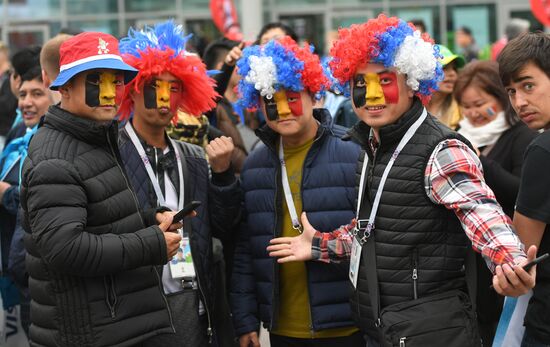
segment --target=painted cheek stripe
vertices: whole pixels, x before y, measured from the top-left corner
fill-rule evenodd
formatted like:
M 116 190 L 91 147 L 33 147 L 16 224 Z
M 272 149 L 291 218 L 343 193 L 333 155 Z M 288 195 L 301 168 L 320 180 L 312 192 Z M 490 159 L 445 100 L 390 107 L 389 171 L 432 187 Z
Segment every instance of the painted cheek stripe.
M 302 116 L 303 114 L 302 102 L 300 93 L 291 91 L 286 91 L 287 101 L 289 100 L 287 99 L 295 99 L 292 101 L 287 103 L 290 109 L 294 116 Z

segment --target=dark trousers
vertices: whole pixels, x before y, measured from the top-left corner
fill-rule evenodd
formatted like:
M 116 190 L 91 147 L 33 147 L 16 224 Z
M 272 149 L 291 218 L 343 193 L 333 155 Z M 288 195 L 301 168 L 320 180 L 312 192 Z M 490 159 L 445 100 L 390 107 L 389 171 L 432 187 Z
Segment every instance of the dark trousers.
M 357 332 L 349 336 L 330 338 L 319 338 L 309 339 L 288 337 L 272 334 L 270 334 L 270 339 L 271 347 L 365 347 L 365 342 L 361 332 Z
M 186 290 L 176 294 L 168 295 L 167 297 L 171 312 L 176 334 L 164 334 L 156 336 L 142 343 L 141 346 L 146 347 L 204 347 L 209 346 L 206 332 L 208 324 L 206 315 L 199 316 L 198 309 L 198 294 L 197 290 Z

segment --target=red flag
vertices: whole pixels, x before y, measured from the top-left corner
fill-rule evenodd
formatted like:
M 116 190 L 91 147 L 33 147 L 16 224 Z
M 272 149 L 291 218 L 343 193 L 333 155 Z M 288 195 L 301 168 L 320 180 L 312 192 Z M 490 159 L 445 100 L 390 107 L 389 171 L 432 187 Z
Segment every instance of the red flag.
M 550 26 L 550 0 L 530 0 L 531 8 L 532 12 L 538 21 L 542 23 L 542 24 L 546 26 Z
M 210 0 L 210 9 L 212 18 L 214 23 L 220 32 L 228 39 L 238 41 L 242 41 L 243 37 L 234 4 L 232 0 Z

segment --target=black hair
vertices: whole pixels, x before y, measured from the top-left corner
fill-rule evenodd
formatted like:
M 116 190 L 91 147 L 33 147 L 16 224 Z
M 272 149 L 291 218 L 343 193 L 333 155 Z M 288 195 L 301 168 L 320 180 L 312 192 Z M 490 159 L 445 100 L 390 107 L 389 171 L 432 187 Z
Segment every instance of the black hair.
M 472 36 L 472 31 L 469 27 L 465 26 L 461 26 L 458 30 L 463 31 L 466 35 L 471 36 Z
M 203 54 L 202 59 L 206 66 L 208 70 L 214 69 L 219 62 L 224 60 L 226 55 L 231 49 L 239 44 L 239 42 L 226 39 L 222 38 L 214 41 L 208 45 L 205 49 Z
M 499 65 L 499 75 L 504 86 L 508 86 L 526 64 L 533 63 L 540 69 L 550 78 L 550 59 L 547 58 L 550 53 L 550 35 L 542 32 L 537 32 L 533 33 L 525 33 L 510 41 L 508 43 L 497 58 Z
M 261 37 L 267 32 L 273 29 L 279 28 L 280 29 L 287 35 L 291 37 L 295 42 L 296 42 L 300 41 L 295 31 L 289 26 L 281 22 L 274 22 L 264 25 L 262 28 L 256 39 L 256 40 L 255 44 L 259 44 L 261 40 Z
M 25 73 L 21 75 L 21 83 L 28 81 L 37 80 L 41 82 L 43 81 L 42 76 L 42 70 L 40 65 L 38 65 L 32 67 L 25 72 Z
M 15 76 L 22 76 L 31 69 L 36 66 L 40 67 L 40 56 L 41 46 L 31 46 L 22 49 L 13 54 L 11 58 L 11 64 L 13 67 Z
M 416 28 L 420 30 L 419 27 L 422 27 L 422 31 L 426 31 L 426 26 L 425 22 L 421 19 L 413 19 L 409 21 L 416 27 Z

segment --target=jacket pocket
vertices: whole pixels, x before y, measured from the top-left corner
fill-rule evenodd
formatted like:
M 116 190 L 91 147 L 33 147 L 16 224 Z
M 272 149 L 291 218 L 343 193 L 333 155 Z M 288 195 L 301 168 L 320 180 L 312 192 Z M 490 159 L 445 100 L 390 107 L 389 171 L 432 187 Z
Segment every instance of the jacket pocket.
M 117 296 L 116 292 L 115 281 L 113 275 L 109 275 L 104 277 L 105 297 L 106 304 L 110 315 L 113 320 L 116 318 L 116 312 Z

